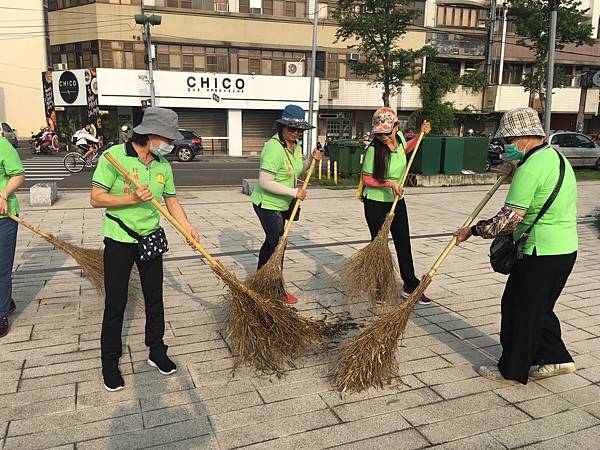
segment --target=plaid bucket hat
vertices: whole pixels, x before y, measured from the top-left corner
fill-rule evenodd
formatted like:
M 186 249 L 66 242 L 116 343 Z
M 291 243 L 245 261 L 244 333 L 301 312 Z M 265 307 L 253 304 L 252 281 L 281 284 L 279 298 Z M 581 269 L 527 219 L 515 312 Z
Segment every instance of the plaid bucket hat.
M 495 136 L 497 138 L 504 138 L 526 136 L 539 136 L 543 138 L 545 137 L 545 133 L 541 124 L 537 111 L 531 108 L 525 107 L 510 110 L 504 113 L 500 121 L 499 127 Z
M 372 118 L 372 134 L 383 133 L 389 133 L 394 127 L 398 120 L 396 112 L 392 108 L 386 107 L 381 107 L 377 109 Z

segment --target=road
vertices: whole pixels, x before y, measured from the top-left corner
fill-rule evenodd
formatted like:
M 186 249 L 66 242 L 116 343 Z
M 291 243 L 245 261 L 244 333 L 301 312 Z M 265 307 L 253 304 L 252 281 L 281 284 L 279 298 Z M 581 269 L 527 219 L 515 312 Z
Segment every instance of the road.
M 243 178 L 257 178 L 259 161 L 257 157 L 247 158 L 238 158 L 219 156 L 201 156 L 190 162 L 184 163 L 177 161 L 171 161 L 177 187 L 218 186 L 240 186 Z M 25 148 L 18 148 L 26 173 L 26 181 L 21 189 L 28 189 L 34 184 L 42 182 L 53 181 L 57 182 L 59 189 L 81 189 L 90 187 L 93 169 L 87 168 L 81 173 L 71 174 L 64 167 L 62 161 L 65 153 L 50 156 L 40 155 L 33 155 Z

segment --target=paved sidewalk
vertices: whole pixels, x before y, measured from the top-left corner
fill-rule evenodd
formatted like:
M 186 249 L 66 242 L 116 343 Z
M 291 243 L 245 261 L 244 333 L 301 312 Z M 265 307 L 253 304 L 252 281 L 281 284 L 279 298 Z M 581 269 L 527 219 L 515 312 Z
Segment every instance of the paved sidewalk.
M 580 183 L 578 204 L 580 243 L 578 262 L 557 307 L 565 339 L 578 367 L 578 373 L 530 383 L 524 387 L 508 387 L 480 378 L 474 370 L 482 363 L 489 363 L 499 356 L 500 297 L 506 277 L 492 272 L 487 262 L 488 242 L 474 239 L 453 251 L 428 290 L 436 305 L 416 308 L 399 352 L 403 384 L 342 397 L 333 390 L 329 376 L 335 350 L 305 356 L 281 379 L 258 375 L 246 366 L 230 377 L 233 358 L 221 334 L 223 287 L 200 257 L 196 257 L 169 225 L 165 225 L 172 246 L 165 264 L 166 342 L 179 370 L 166 378 L 146 365 L 143 307 L 131 301 L 127 308 L 124 332 L 125 352 L 120 364 L 127 385 L 125 390 L 112 394 L 103 389 L 100 376 L 99 337 L 103 301 L 75 266 L 74 261 L 25 229 L 19 230 L 14 293 L 18 308 L 10 335 L 0 340 L 0 445 L 4 449 L 60 448 L 65 449 L 201 448 L 224 449 L 249 446 L 264 449 L 330 448 L 445 448 L 449 449 L 500 448 L 597 448 L 600 430 L 600 239 L 591 217 L 600 197 L 600 182 Z M 359 324 L 369 323 L 374 316 L 364 302 L 347 305 L 331 278 L 343 260 L 365 244 L 368 234 L 361 207 L 351 191 L 313 190 L 303 207 L 301 220 L 293 227 L 284 265 L 288 290 L 299 297 L 298 309 L 312 317 L 348 313 Z M 254 270 L 263 233 L 246 197 L 234 190 L 181 192 L 180 197 L 207 248 L 242 278 Z M 456 188 L 408 188 L 407 197 L 415 262 L 419 274 L 426 272 L 450 238 L 448 234 L 461 224 L 489 186 Z M 22 198 L 24 219 L 75 244 L 99 248 L 101 211 L 89 208 L 86 193 L 67 193 L 50 209 L 30 209 Z M 481 216 L 489 216 L 499 208 L 507 191 L 503 187 Z

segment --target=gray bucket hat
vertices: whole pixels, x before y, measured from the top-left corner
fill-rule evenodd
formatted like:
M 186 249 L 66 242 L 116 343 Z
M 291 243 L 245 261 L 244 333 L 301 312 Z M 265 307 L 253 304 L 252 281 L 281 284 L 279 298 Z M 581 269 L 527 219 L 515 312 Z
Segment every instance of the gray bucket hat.
M 537 111 L 531 108 L 525 107 L 510 110 L 504 113 L 500 121 L 499 127 L 495 136 L 497 138 L 504 138 L 526 136 L 539 136 L 543 138 L 545 137 L 545 133 L 542 127 Z
M 183 135 L 178 130 L 178 117 L 176 113 L 170 109 L 157 107 L 148 107 L 145 111 L 141 124 L 134 128 L 133 130 L 136 134 L 147 135 L 151 134 L 174 140 L 178 140 L 183 139 Z

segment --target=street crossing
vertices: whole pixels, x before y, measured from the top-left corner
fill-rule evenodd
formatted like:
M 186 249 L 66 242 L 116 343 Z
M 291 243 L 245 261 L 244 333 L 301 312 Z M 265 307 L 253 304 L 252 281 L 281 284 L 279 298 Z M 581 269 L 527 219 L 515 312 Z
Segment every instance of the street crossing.
M 30 158 L 22 161 L 25 171 L 26 181 L 40 182 L 41 181 L 60 181 L 72 174 L 66 170 L 63 164 L 64 155 L 59 157 L 45 156 L 33 156 Z

